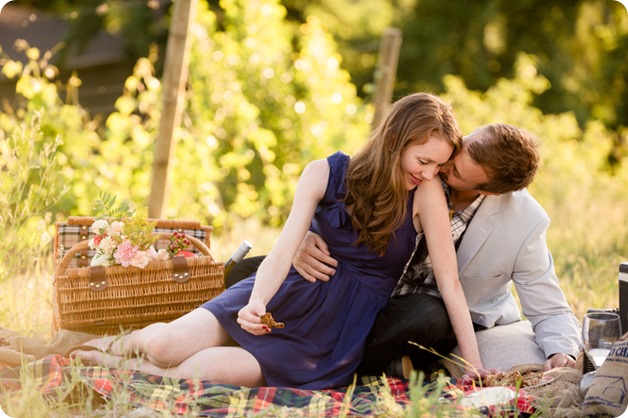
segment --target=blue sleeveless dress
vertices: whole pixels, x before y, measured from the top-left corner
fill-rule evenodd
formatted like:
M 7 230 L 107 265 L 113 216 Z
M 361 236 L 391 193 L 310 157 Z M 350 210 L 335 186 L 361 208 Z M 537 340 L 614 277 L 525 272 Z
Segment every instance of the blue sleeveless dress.
M 357 234 L 341 199 L 346 195 L 345 175 L 350 157 L 339 152 L 329 157 L 330 173 L 325 196 L 318 206 L 310 229 L 323 237 L 338 265 L 335 275 L 327 282 L 309 283 L 292 267 L 283 284 L 267 306 L 276 321 L 285 322 L 285 328 L 272 330 L 269 334 L 257 336 L 244 331 L 236 321 L 239 310 L 248 303 L 255 275 L 240 281 L 215 298 L 202 305 L 216 316 L 220 323 L 237 343 L 251 353 L 258 361 L 268 385 L 308 389 L 323 389 L 346 386 L 352 383 L 354 373 L 361 359 L 366 340 L 378 313 L 387 303 L 414 246 L 416 234 L 411 218 L 412 192 L 408 200 L 408 218 L 391 239 L 385 255 L 381 257 L 364 246 L 354 246 Z

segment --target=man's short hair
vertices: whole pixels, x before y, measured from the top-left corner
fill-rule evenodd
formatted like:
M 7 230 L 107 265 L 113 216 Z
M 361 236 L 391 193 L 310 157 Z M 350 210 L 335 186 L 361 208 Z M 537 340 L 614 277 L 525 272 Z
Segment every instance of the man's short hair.
M 489 178 L 488 182 L 479 185 L 475 188 L 482 191 L 501 194 L 522 189 L 528 186 L 533 180 L 538 169 L 540 157 L 538 151 L 537 139 L 532 133 L 508 124 L 498 123 L 484 126 L 477 130 L 482 133 L 482 138 L 469 146 L 469 154 L 473 160 L 484 168 Z

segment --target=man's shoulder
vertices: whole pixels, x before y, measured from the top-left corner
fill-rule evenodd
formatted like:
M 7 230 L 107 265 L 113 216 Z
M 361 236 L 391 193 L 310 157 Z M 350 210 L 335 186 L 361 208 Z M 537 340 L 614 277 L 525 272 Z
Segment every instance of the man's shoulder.
M 484 200 L 483 204 L 492 205 L 497 205 L 499 212 L 512 213 L 516 214 L 519 213 L 524 214 L 527 218 L 535 214 L 538 216 L 546 217 L 548 216 L 546 212 L 539 202 L 533 197 L 527 189 L 521 189 L 523 190 L 496 195 L 488 195 Z

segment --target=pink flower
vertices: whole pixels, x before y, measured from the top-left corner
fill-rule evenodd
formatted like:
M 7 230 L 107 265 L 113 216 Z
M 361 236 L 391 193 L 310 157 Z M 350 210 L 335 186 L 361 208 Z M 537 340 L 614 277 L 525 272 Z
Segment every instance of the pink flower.
M 113 256 L 117 263 L 125 267 L 133 265 L 134 259 L 138 250 L 127 240 L 126 240 L 119 244 Z
M 131 265 L 132 265 L 139 268 L 145 268 L 148 264 L 150 260 L 150 256 L 148 251 L 136 251 L 131 261 Z

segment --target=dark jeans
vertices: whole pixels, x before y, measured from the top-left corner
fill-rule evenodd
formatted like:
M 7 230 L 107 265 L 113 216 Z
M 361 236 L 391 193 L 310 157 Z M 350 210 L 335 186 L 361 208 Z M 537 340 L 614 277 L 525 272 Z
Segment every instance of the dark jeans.
M 255 257 L 251 257 L 245 258 L 239 262 L 235 264 L 229 273 L 225 278 L 225 287 L 228 288 L 234 284 L 248 277 L 252 274 L 256 272 L 259 267 L 265 256 L 257 256 Z
M 431 364 L 441 358 L 408 342 L 408 340 L 428 348 L 432 348 L 442 355 L 448 354 L 457 344 L 444 303 L 441 299 L 425 294 L 414 294 L 392 297 L 386 307 L 379 313 L 373 328 L 368 338 L 363 358 L 358 371 L 362 374 L 380 375 L 393 360 L 400 358 L 404 355 L 410 355 L 415 368 L 428 371 Z M 246 258 L 236 264 L 226 279 L 227 287 L 249 276 L 256 271 L 264 256 Z
M 457 344 L 443 300 L 423 293 L 392 297 L 385 308 L 378 315 L 372 330 L 369 336 L 361 364 L 358 371 L 363 374 L 381 374 L 392 361 L 406 355 L 410 355 L 415 369 L 429 371 L 430 365 L 441 358 L 409 342 L 415 343 L 427 348 L 431 348 L 443 355 L 448 354 Z

